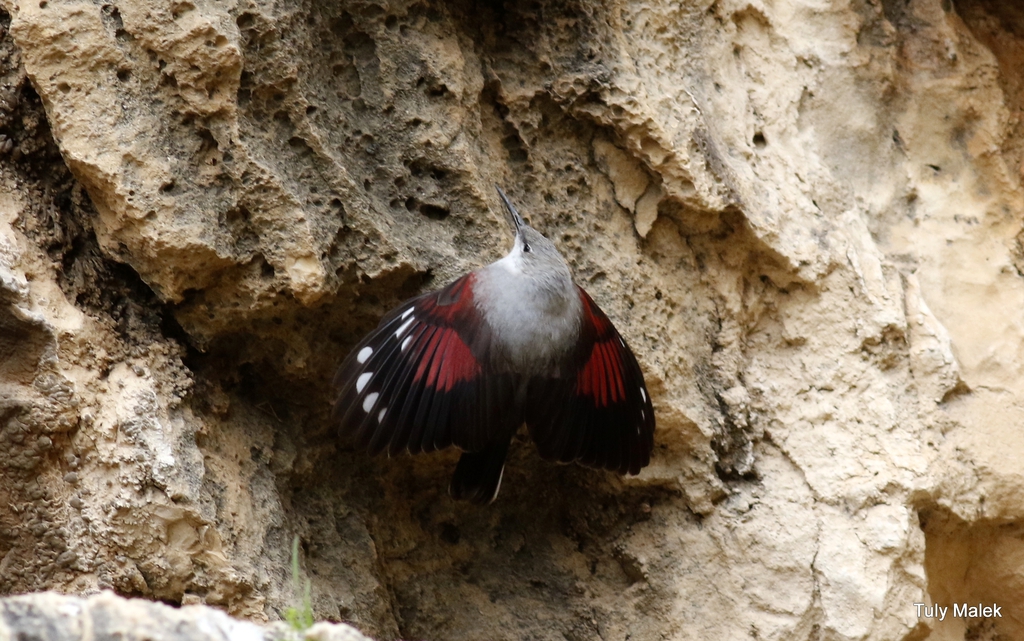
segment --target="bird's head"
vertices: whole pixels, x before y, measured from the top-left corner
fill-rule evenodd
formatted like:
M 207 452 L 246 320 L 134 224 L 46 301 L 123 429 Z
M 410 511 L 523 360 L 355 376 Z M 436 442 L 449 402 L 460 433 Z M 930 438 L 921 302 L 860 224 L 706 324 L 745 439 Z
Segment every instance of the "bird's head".
M 542 280 L 557 278 L 571 278 L 568 265 L 554 244 L 540 233 L 528 225 L 500 187 L 496 187 L 506 209 L 506 218 L 515 236 L 513 250 L 501 261 L 511 271 Z

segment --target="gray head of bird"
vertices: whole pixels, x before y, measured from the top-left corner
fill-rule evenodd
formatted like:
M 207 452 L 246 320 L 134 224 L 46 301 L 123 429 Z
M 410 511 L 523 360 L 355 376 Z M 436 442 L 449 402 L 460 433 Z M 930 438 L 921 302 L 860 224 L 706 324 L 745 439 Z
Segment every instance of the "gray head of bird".
M 506 218 L 515 237 L 512 250 L 499 263 L 511 271 L 562 289 L 567 279 L 571 283 L 571 273 L 566 262 L 554 244 L 540 233 L 528 225 L 500 187 L 496 187 L 506 210 Z

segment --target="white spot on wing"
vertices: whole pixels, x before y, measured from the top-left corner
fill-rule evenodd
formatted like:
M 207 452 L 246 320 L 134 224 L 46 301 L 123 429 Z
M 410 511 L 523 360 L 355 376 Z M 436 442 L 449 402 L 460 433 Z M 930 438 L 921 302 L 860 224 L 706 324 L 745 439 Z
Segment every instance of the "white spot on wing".
M 405 311 L 401 316 L 402 320 L 408 317 L 409 315 L 413 313 L 414 309 L 415 308 L 411 307 Z
M 373 374 L 372 372 L 366 372 L 357 377 L 356 385 L 357 393 L 361 393 L 369 381 Z
M 378 419 L 378 423 L 382 422 L 383 419 L 386 413 L 388 408 L 386 407 L 379 412 L 377 419 Z
M 363 411 L 368 413 L 372 410 L 380 393 L 374 392 L 367 395 L 363 402 L 362 407 Z
M 403 341 L 401 345 L 401 350 L 404 352 L 412 338 L 412 336 L 407 336 Z
M 357 355 L 357 361 L 361 364 L 365 363 L 373 353 L 373 348 L 366 346 L 360 350 L 360 351 Z
M 414 317 L 410 317 L 396 330 L 395 335 L 396 338 L 400 338 L 414 321 L 415 319 Z
M 646 393 L 643 387 L 640 387 L 640 392 L 644 402 L 648 401 L 647 400 Z

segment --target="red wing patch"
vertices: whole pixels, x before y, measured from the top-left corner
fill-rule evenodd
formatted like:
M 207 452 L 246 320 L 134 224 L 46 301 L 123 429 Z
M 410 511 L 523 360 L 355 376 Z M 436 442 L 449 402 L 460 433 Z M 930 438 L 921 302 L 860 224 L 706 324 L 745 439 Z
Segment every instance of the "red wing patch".
M 584 315 L 584 330 L 581 335 L 585 341 L 589 336 L 594 342 L 580 371 L 577 376 L 576 394 L 591 397 L 596 407 L 606 407 L 626 400 L 625 385 L 624 344 L 607 317 L 584 290 L 579 289 Z
M 480 364 L 455 330 L 448 328 L 440 328 L 431 338 L 425 353 L 432 354 L 433 358 L 423 358 L 417 366 L 414 382 L 422 381 L 426 376 L 426 387 L 448 393 L 458 382 L 468 382 L 474 380 L 482 371 Z
M 622 358 L 616 339 L 600 342 L 594 345 L 590 355 L 577 378 L 576 394 L 592 397 L 596 407 L 606 407 L 611 404 L 621 402 L 626 400 Z

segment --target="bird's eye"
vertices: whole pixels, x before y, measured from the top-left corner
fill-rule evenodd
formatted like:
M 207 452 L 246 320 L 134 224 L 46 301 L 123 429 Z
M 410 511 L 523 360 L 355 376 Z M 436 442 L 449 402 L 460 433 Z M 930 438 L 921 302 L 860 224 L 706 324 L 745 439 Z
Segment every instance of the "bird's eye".
M 531 248 L 529 244 L 525 243 L 524 242 L 523 248 L 523 252 L 527 253 L 531 252 Z

